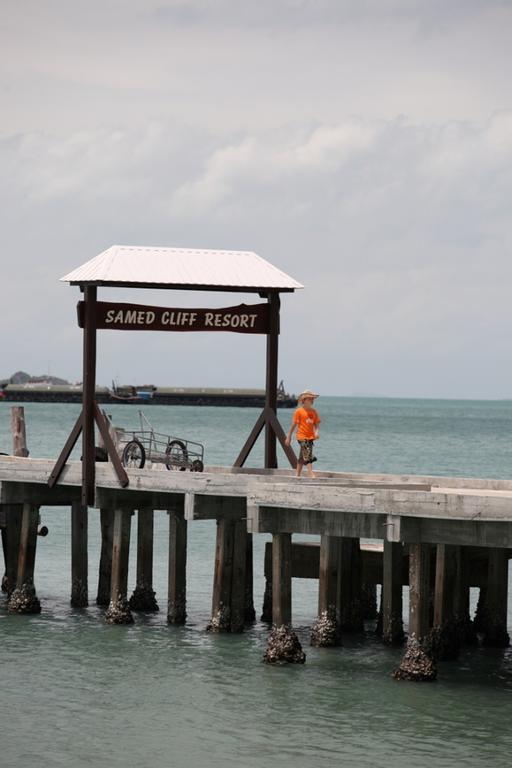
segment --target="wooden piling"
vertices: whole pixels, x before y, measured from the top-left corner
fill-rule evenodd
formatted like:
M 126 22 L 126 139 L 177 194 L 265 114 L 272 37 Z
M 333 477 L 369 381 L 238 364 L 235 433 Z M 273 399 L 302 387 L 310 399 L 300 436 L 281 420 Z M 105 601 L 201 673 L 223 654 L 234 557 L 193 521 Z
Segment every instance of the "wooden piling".
M 22 505 L 7 504 L 3 506 L 6 519 L 5 526 L 2 530 L 2 543 L 4 552 L 5 570 L 1 585 L 1 590 L 10 596 L 17 585 L 18 558 L 20 546 L 20 542 L 22 511 Z M 11 419 L 10 423 L 12 438 L 12 455 L 18 457 L 29 457 L 29 452 L 27 446 L 24 406 L 12 406 L 10 410 Z
M 292 614 L 291 533 L 275 533 L 272 539 L 272 604 L 273 626 L 270 634 L 264 659 L 268 663 L 304 663 L 306 657 L 297 636 L 291 627 Z
M 340 619 L 337 596 L 338 586 L 338 570 L 340 562 L 340 537 L 322 535 L 320 541 L 319 581 L 318 588 L 318 617 L 312 630 L 311 641 L 311 646 L 322 647 L 341 645 L 341 638 Z
M 113 543 L 113 533 L 114 513 L 112 509 L 102 508 L 100 512 L 101 540 L 101 550 L 99 568 L 98 588 L 96 602 L 100 606 L 108 606 L 110 602 L 111 588 L 112 559 Z
M 483 645 L 491 647 L 509 647 L 510 639 L 507 629 L 508 585 L 508 552 L 503 549 L 492 549 L 489 553 L 487 586 L 486 593 L 486 624 L 483 629 Z
M 428 652 L 427 639 L 429 628 L 430 565 L 430 546 L 426 544 L 409 544 L 409 634 L 405 654 L 398 669 L 394 673 L 395 679 L 417 681 L 434 681 L 437 675 L 437 669 L 434 661 Z
M 32 504 L 24 503 L 22 508 L 16 587 L 11 594 L 8 603 L 8 611 L 26 614 L 37 613 L 41 612 L 41 606 L 36 594 L 34 583 L 34 576 L 37 536 L 37 531 L 39 516 L 39 507 Z
M 245 583 L 245 623 L 249 624 L 255 621 L 256 615 L 254 606 L 253 577 L 253 535 L 246 532 L 246 560 Z
M 456 561 L 455 582 L 454 589 L 454 611 L 455 619 L 461 644 L 476 645 L 478 641 L 473 622 L 470 617 L 470 553 L 468 547 L 456 547 L 457 556 Z
M 127 600 L 127 593 L 129 558 L 130 534 L 132 510 L 123 508 L 114 510 L 112 562 L 111 593 L 110 603 L 106 616 L 107 623 L 116 624 L 126 624 L 133 623 L 133 618 Z
M 338 609 L 342 631 L 353 632 L 361 632 L 364 628 L 361 590 L 362 586 L 362 572 L 360 547 L 358 538 L 340 537 L 340 563 L 338 571 Z
M 434 595 L 433 626 L 430 635 L 430 639 L 432 646 L 432 653 L 438 660 L 453 660 L 458 657 L 460 649 L 460 637 L 455 616 L 455 597 L 457 570 L 457 562 L 460 558 L 460 548 L 452 545 L 438 544 L 436 550 L 435 582 Z
M 235 525 L 233 519 L 222 518 L 217 520 L 217 527 L 214 574 L 214 579 L 212 599 L 212 614 L 207 629 L 212 632 L 229 632 L 231 627 L 231 594 L 233 567 L 233 552 Z
M 273 535 L 272 542 L 272 571 L 273 577 L 272 581 L 273 591 L 272 612 L 273 622 L 274 626 L 291 625 L 292 613 L 292 591 L 291 568 L 291 534 L 287 533 L 279 533 Z
M 230 631 L 233 633 L 239 633 L 243 631 L 246 620 L 246 583 L 247 561 L 247 526 L 245 520 L 237 520 L 234 524 L 232 580 L 231 589 L 231 614 Z
M 5 517 L 5 528 L 2 529 L 2 540 L 4 548 L 5 570 L 1 585 L 2 591 L 9 596 L 16 587 L 17 581 L 18 563 L 21 529 L 21 524 L 23 505 L 19 504 L 2 504 Z
M 135 611 L 148 612 L 157 612 L 159 608 L 153 588 L 153 546 L 154 524 L 154 510 L 150 508 L 140 508 L 137 514 L 137 552 L 136 585 L 129 602 L 130 609 Z
M 187 551 L 187 522 L 184 518 L 183 504 L 180 509 L 169 510 L 169 549 L 168 572 L 168 591 L 167 620 L 169 624 L 181 625 L 185 623 L 186 617 L 186 573 Z
M 80 501 L 72 502 L 71 515 L 71 605 L 75 607 L 86 607 L 88 604 L 88 508 L 83 506 Z
M 404 638 L 403 625 L 403 605 L 402 582 L 403 547 L 401 543 L 395 543 L 384 540 L 383 557 L 382 611 L 382 639 L 385 644 L 394 645 L 402 643 Z

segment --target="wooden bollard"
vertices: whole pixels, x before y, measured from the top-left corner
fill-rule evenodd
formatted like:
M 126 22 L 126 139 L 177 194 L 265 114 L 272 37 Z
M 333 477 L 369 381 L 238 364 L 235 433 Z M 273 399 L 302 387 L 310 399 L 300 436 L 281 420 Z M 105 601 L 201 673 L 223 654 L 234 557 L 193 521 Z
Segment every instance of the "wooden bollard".
M 159 608 L 153 588 L 153 544 L 154 522 L 154 512 L 152 508 L 142 508 L 138 510 L 137 537 L 137 557 L 136 586 L 129 602 L 130 609 L 135 611 L 148 612 L 157 612 Z
M 71 605 L 75 607 L 86 607 L 88 604 L 88 508 L 83 506 L 80 501 L 72 502 L 71 521 L 71 537 L 72 541 L 71 564 Z
M 23 504 L 19 549 L 16 587 L 11 594 L 8 603 L 8 611 L 25 614 L 41 613 L 41 606 L 36 594 L 34 583 L 34 574 L 39 510 L 38 506 L 30 504 Z
M 111 588 L 112 557 L 113 543 L 113 532 L 114 512 L 110 509 L 100 509 L 100 515 L 101 537 L 101 547 L 98 584 L 96 603 L 100 606 L 108 606 L 110 602 Z
M 341 645 L 341 633 L 338 594 L 338 572 L 340 564 L 340 537 L 322 535 L 320 543 L 319 577 L 318 592 L 318 617 L 313 627 L 311 637 L 311 645 L 318 647 L 325 647 Z
M 403 546 L 399 543 L 390 542 L 385 540 L 383 552 L 382 614 L 382 638 L 383 642 L 390 645 L 401 644 L 404 638 L 403 625 L 403 599 L 402 590 Z
M 183 501 L 180 506 L 173 510 L 168 510 L 169 520 L 169 548 L 168 571 L 168 587 L 167 620 L 169 624 L 181 625 L 185 623 L 186 617 L 186 575 L 187 553 L 187 522 L 184 518 Z
M 13 441 L 13 455 L 20 457 L 29 457 L 29 452 L 27 447 L 25 417 L 23 406 L 11 406 L 11 429 Z
M 394 673 L 395 679 L 417 681 L 434 681 L 438 672 L 434 661 L 428 651 L 429 615 L 430 581 L 430 546 L 426 544 L 409 544 L 409 634 L 405 654 L 398 669 Z
M 127 599 L 130 535 L 132 509 L 115 509 L 114 516 L 112 561 L 111 594 L 109 607 L 105 616 L 107 623 L 116 624 L 133 624 L 133 617 L 130 610 Z
M 270 634 L 264 659 L 266 663 L 304 663 L 306 657 L 299 640 L 291 625 L 292 619 L 291 533 L 278 533 L 273 535 L 272 546 L 272 604 L 273 626 Z

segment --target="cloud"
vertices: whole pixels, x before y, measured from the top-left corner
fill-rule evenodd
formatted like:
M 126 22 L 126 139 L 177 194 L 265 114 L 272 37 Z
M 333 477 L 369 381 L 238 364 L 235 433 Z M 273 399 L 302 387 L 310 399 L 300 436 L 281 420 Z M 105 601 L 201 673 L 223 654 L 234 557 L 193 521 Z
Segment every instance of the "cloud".
M 220 137 L 161 122 L 142 129 L 80 132 L 63 139 L 39 132 L 0 138 L 0 162 L 7 171 L 0 182 L 0 197 L 6 216 L 1 245 L 6 258 L 2 295 L 6 339 L 17 339 L 14 346 L 4 345 L 4 371 L 29 366 L 18 357 L 23 345 L 39 371 L 50 354 L 55 372 L 80 377 L 79 329 L 69 330 L 76 294 L 57 283 L 59 276 L 114 242 L 253 249 L 305 284 L 307 289 L 283 300 L 282 371 L 296 387 L 300 386 L 303 348 L 312 349 L 319 385 L 325 391 L 368 391 L 449 394 L 471 388 L 464 376 L 476 346 L 486 358 L 502 358 L 501 338 L 512 331 L 507 293 L 512 271 L 508 202 L 512 195 L 512 112 L 501 111 L 480 122 L 451 122 L 444 125 L 350 118 L 336 123 L 284 126 L 279 130 Z M 187 359 L 175 383 L 248 384 L 261 381 L 262 363 L 242 341 L 226 337 L 215 341 L 219 359 L 231 360 L 234 348 L 241 364 L 234 371 L 201 365 L 211 352 L 207 342 L 201 361 L 186 356 L 187 343 L 173 340 Z M 132 342 L 104 337 L 108 356 L 99 364 L 104 380 L 111 379 L 113 359 L 121 379 L 133 376 L 126 347 Z M 144 370 L 155 381 L 169 384 L 168 361 L 162 357 L 159 334 L 144 343 Z M 462 372 L 448 393 L 440 371 L 452 358 Z M 501 393 L 500 382 L 478 381 L 483 393 Z M 26 325 L 21 331 L 17 321 L 20 296 L 24 297 Z M 370 360 L 380 369 L 376 381 L 368 382 Z M 502 360 L 502 377 L 509 377 L 509 364 Z M 160 296 L 155 303 L 169 303 L 168 296 Z
M 253 27 L 278 28 L 285 25 L 288 29 L 316 26 L 342 25 L 368 19 L 375 23 L 392 19 L 409 21 L 424 29 L 441 29 L 454 24 L 463 19 L 496 9 L 507 8 L 507 0 L 452 0 L 448 4 L 442 0 L 436 0 L 426 3 L 422 0 L 325 0 L 260 0 L 256 3 L 249 0 L 239 0 L 235 3 L 230 0 L 168 0 L 155 5 L 146 12 L 159 21 L 185 26 L 209 25 L 223 25 L 241 27 Z

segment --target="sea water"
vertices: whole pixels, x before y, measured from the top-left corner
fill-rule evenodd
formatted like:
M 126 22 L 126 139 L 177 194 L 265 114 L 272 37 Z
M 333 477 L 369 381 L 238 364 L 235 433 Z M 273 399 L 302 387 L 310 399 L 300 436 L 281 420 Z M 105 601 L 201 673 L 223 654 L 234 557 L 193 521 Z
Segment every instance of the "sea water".
M 305 666 L 271 667 L 261 663 L 269 629 L 258 621 L 241 635 L 212 635 L 205 632 L 211 606 L 215 527 L 211 520 L 189 524 L 187 603 L 188 620 L 184 628 L 166 625 L 166 591 L 168 519 L 164 512 L 155 513 L 154 585 L 162 611 L 149 617 L 136 615 L 134 626 L 107 626 L 94 602 L 100 541 L 98 511 L 89 511 L 89 609 L 70 608 L 70 514 L 66 508 L 42 508 L 42 521 L 51 529 L 47 538 L 38 538 L 36 585 L 43 612 L 38 616 L 13 616 L 6 613 L 5 597 L 0 597 L 0 768 L 117 768 L 189 768 L 231 766 L 254 768 L 414 767 L 512 766 L 512 651 L 477 648 L 463 651 L 458 661 L 440 664 L 437 682 L 429 684 L 400 683 L 390 678 L 404 651 L 383 647 L 373 635 L 370 623 L 364 636 L 345 636 L 343 648 L 317 649 L 309 647 L 310 629 L 316 614 L 317 581 L 293 580 L 293 622 L 308 657 Z M 512 478 L 512 402 L 444 401 L 321 397 L 316 403 L 322 419 L 320 440 L 317 446 L 318 468 L 328 470 Z M 231 465 L 259 415 L 257 409 L 235 408 L 147 406 L 144 412 L 158 431 L 204 443 L 206 464 Z M 56 457 L 74 424 L 80 406 L 25 403 L 28 445 L 32 457 Z M 254 594 L 258 615 L 264 594 L 263 555 L 267 535 L 256 535 L 254 555 Z M 116 425 L 138 429 L 138 407 L 114 404 L 107 409 Z M 9 403 L 0 403 L 0 451 L 11 451 Z M 131 536 L 130 589 L 135 581 L 135 535 Z M 263 448 L 258 443 L 247 465 L 261 466 Z M 278 416 L 287 430 L 292 412 L 280 409 Z

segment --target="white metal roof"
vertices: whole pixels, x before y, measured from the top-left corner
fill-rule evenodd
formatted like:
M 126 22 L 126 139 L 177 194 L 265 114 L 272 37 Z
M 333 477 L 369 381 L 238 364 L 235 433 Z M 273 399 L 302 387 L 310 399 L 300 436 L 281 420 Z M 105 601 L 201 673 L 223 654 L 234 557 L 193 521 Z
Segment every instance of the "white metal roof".
M 114 245 L 60 279 L 74 284 L 85 284 L 119 286 L 201 288 L 232 290 L 251 290 L 270 289 L 281 291 L 292 291 L 304 286 L 253 252 L 191 249 L 158 247 L 143 247 Z

